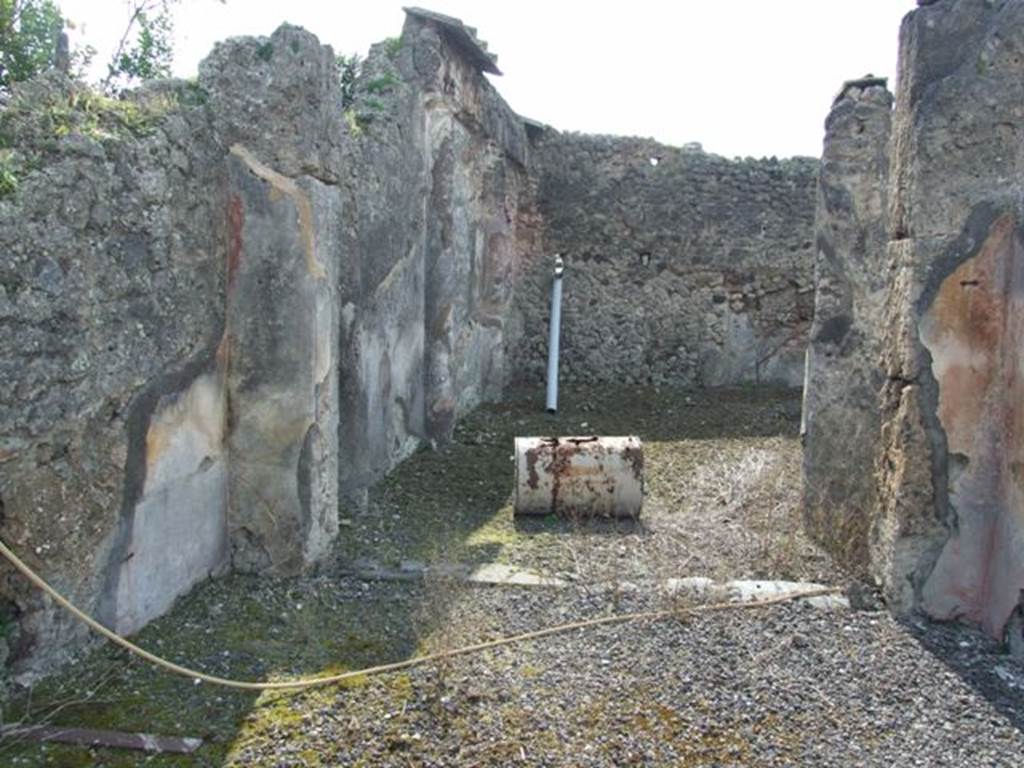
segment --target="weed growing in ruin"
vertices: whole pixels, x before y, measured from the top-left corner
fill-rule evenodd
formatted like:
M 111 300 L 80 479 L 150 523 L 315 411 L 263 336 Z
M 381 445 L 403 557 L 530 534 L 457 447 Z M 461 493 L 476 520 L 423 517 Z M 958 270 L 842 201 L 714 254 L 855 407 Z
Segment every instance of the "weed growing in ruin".
M 365 121 L 360 116 L 354 109 L 348 109 L 343 112 L 343 117 L 350 134 L 354 137 L 362 136 L 364 132 Z
M 401 37 L 389 37 L 383 41 L 386 53 L 389 58 L 394 59 L 400 51 L 403 45 Z
M 160 119 L 177 104 L 172 96 L 165 94 L 140 102 L 111 98 L 86 88 L 74 87 L 70 89 L 41 89 L 36 92 L 18 92 L 0 117 L 0 142 L 9 146 L 17 138 L 45 149 L 48 142 L 76 133 L 90 139 L 99 141 L 124 137 L 142 138 L 151 134 Z
M 11 197 L 16 194 L 19 184 L 16 168 L 16 162 L 12 150 L 2 150 L 0 153 L 0 199 L 5 199 Z
M 379 94 L 388 92 L 400 82 L 398 78 L 392 73 L 388 72 L 369 81 L 365 87 L 366 92 L 372 94 Z
M 183 106 L 201 106 L 206 104 L 209 100 L 209 92 L 199 84 L 198 80 L 194 78 L 193 79 L 185 80 L 177 91 L 178 102 Z
M 341 91 L 341 105 L 343 109 L 347 109 L 354 103 L 356 83 L 362 67 L 362 58 L 357 54 L 347 55 L 341 54 L 336 57 L 336 63 L 338 68 Z
M 272 59 L 274 51 L 273 45 L 271 42 L 267 41 L 258 46 L 255 53 L 256 57 L 261 61 L 266 63 Z

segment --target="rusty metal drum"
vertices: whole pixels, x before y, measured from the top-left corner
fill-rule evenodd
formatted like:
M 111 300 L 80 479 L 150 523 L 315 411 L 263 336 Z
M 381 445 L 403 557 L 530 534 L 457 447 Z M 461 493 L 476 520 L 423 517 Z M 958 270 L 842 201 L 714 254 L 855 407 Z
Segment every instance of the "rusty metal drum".
M 638 518 L 642 510 L 644 481 L 643 445 L 637 436 L 613 437 L 582 436 L 578 437 L 515 437 L 515 496 L 514 511 L 516 515 L 537 515 L 552 514 L 583 518 Z

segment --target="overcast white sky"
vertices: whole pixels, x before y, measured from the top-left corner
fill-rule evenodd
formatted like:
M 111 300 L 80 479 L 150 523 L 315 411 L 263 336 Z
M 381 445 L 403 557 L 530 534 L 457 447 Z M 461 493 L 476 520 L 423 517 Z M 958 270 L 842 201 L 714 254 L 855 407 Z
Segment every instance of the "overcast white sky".
M 515 111 L 564 130 L 647 136 L 675 145 L 699 140 L 706 150 L 729 156 L 820 155 L 824 118 L 841 81 L 872 73 L 894 79 L 900 18 L 917 4 L 912 0 L 634 0 L 624 3 L 566 0 L 415 0 L 430 9 L 458 17 L 476 28 L 495 54 L 505 75 L 492 80 Z M 176 17 L 176 71 L 183 76 L 194 74 L 198 63 L 217 40 L 240 34 L 269 35 L 283 20 L 306 27 L 341 53 L 365 52 L 371 43 L 400 33 L 404 17 L 399 3 L 377 1 L 279 0 L 183 0 Z M 80 24 L 85 37 L 101 51 L 96 59 L 106 62 L 128 16 L 124 0 L 57 0 L 65 14 Z

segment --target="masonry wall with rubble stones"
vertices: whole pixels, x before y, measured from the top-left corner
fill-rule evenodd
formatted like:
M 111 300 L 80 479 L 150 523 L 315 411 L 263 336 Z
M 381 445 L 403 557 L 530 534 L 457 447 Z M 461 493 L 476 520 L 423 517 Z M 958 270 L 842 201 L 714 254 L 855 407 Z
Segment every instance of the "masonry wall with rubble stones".
M 198 582 L 229 569 L 272 574 L 293 574 L 324 558 L 338 532 L 339 502 L 354 498 L 419 445 L 447 440 L 457 417 L 485 399 L 499 398 L 506 376 L 503 352 L 519 249 L 517 208 L 528 158 L 524 126 L 482 75 L 488 56 L 457 19 L 410 13 L 401 40 L 377 47 L 364 68 L 350 106 L 344 103 L 334 53 L 307 31 L 286 25 L 267 38 L 236 38 L 218 45 L 201 65 L 198 81 L 153 84 L 120 103 L 102 98 L 54 72 L 24 86 L 1 113 L 19 186 L 0 203 L 0 536 L 81 607 L 121 632 L 134 632 Z M 53 666 L 86 639 L 83 628 L 39 595 L 10 567 L 0 563 L 0 657 L 25 673 Z
M 593 384 L 602 382 L 715 386 L 763 384 L 801 385 L 807 334 L 813 311 L 813 247 L 815 182 L 819 162 L 812 158 L 731 160 L 702 152 L 697 146 L 669 147 L 647 139 L 581 135 L 534 127 L 534 172 L 537 210 L 543 222 L 544 251 L 527 260 L 516 303 L 525 329 L 515 353 L 515 374 L 528 382 L 544 380 L 552 254 L 560 253 L 565 260 L 561 369 L 564 382 Z
M 819 198 L 819 281 L 805 395 L 804 506 L 810 532 L 850 566 L 872 575 L 894 611 L 975 623 L 1024 656 L 1024 378 L 1020 349 L 1024 338 L 1024 44 L 1024 4 L 1013 0 L 923 0 L 902 20 L 896 111 L 890 111 L 890 95 L 876 84 L 851 84 L 834 106 L 828 122 Z

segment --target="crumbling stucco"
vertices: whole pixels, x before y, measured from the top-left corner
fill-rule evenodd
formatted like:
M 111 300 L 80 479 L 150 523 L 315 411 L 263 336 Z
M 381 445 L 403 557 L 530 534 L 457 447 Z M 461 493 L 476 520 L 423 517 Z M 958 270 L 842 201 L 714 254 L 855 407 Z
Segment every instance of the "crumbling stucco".
M 218 45 L 201 66 L 198 83 L 168 83 L 140 95 L 158 104 L 140 130 L 109 134 L 76 125 L 54 146 L 45 114 L 33 123 L 32 108 L 96 97 L 55 75 L 28 86 L 17 128 L 34 162 L 17 196 L 0 203 L 6 258 L 2 266 L 1 319 L 19 334 L 4 338 L 3 375 L 16 385 L 2 404 L 2 535 L 71 599 L 121 632 L 133 632 L 197 582 L 225 568 L 292 574 L 324 556 L 338 532 L 339 496 L 358 502 L 362 491 L 423 442 L 447 440 L 459 414 L 500 393 L 505 379 L 505 326 L 519 254 L 515 229 L 528 158 L 524 126 L 479 72 L 480 56 L 467 56 L 467 35 L 457 20 L 413 13 L 398 43 L 377 46 L 364 67 L 353 104 L 344 105 L 333 53 L 306 31 L 285 25 L 268 38 L 237 38 Z M 13 657 L 23 671 L 46 666 L 85 635 L 5 568 L 5 615 L 18 620 Z
M 1019 132 L 1024 122 L 1024 5 L 1019 3 L 951 0 L 923 6 L 905 18 L 901 32 L 900 88 L 894 124 L 889 253 L 895 276 L 884 320 L 886 381 L 882 394 L 882 439 L 878 467 L 880 507 L 872 537 L 872 567 L 894 604 L 905 610 L 920 606 L 936 618 L 978 621 L 992 634 L 1000 636 L 1024 589 L 1024 522 L 1020 471 L 1020 384 L 1022 232 L 1024 217 L 1024 151 Z
M 130 631 L 167 608 L 172 600 L 223 563 L 225 482 L 222 375 L 215 353 L 223 332 L 221 251 L 214 205 L 216 149 L 195 137 L 206 132 L 206 119 L 189 89 L 176 82 L 141 93 L 127 106 L 94 103 L 69 113 L 66 107 L 90 98 L 56 74 L 28 83 L 0 115 L 4 130 L 18 138 L 17 151 L 25 166 L 16 195 L 0 203 L 0 380 L 0 522 L 4 539 L 76 603 L 114 626 Z M 46 603 L 12 570 L 3 570 L 3 593 L 10 634 L 6 637 L 13 658 L 23 662 L 50 661 L 72 651 L 87 635 L 81 625 Z M 53 115 L 65 115 L 67 132 L 55 139 Z
M 360 504 L 366 488 L 423 443 L 447 441 L 458 417 L 485 400 L 498 399 L 508 375 L 503 352 L 516 329 L 507 327 L 517 265 L 522 257 L 517 212 L 526 189 L 527 145 L 524 126 L 478 69 L 479 56 L 464 56 L 465 30 L 457 21 L 413 14 L 408 16 L 399 45 L 376 45 L 365 63 L 361 81 L 369 91 L 357 95 L 353 110 L 364 126 L 350 135 L 344 149 L 350 175 L 346 184 L 345 270 L 341 277 L 342 326 L 341 359 L 342 379 L 341 438 L 340 490 L 350 503 Z M 372 83 L 388 83 L 384 94 Z
M 808 347 L 803 409 L 803 515 L 809 532 L 852 570 L 866 573 L 868 533 L 876 503 L 873 474 L 879 434 L 878 399 L 883 380 L 881 364 L 882 314 L 889 277 L 886 256 L 886 196 L 892 100 L 883 80 L 869 78 L 845 83 L 828 116 L 818 186 L 816 220 L 815 309 Z

